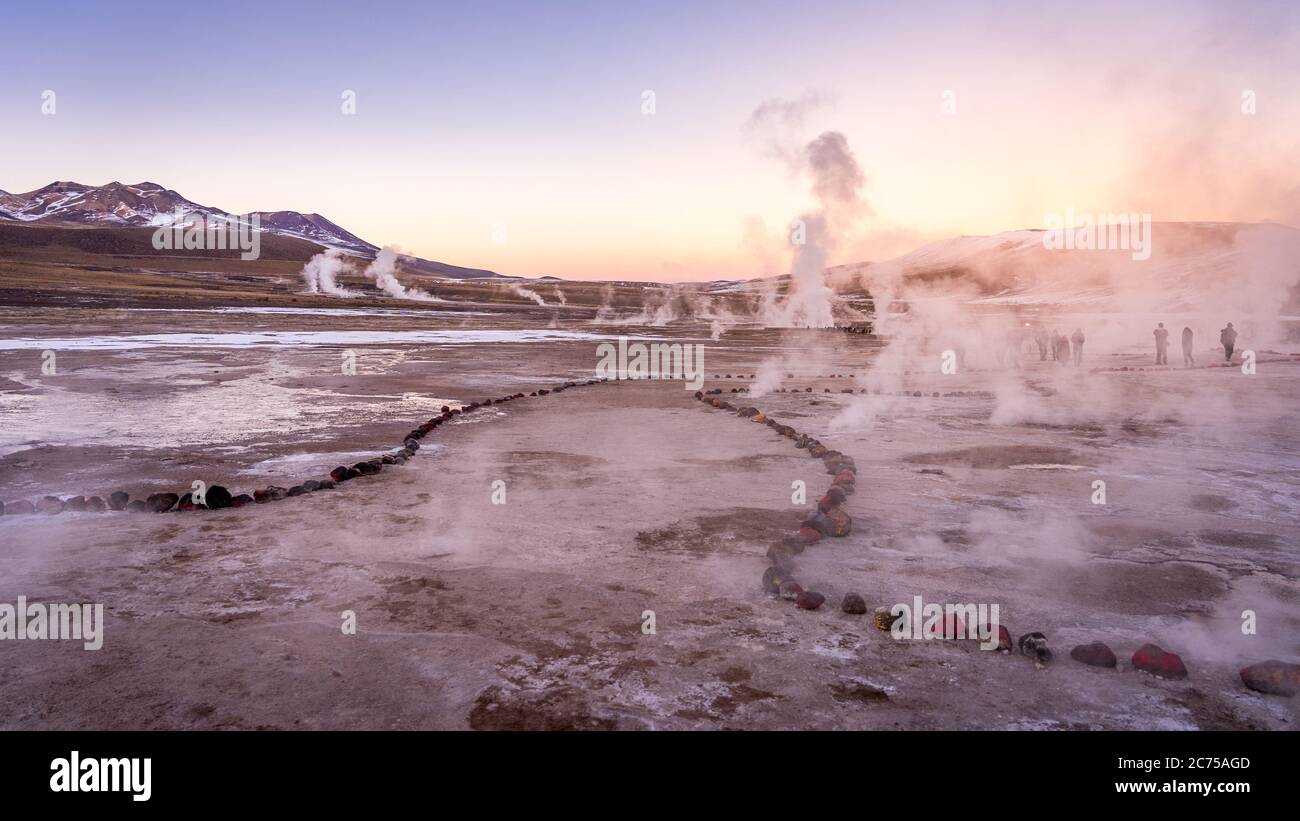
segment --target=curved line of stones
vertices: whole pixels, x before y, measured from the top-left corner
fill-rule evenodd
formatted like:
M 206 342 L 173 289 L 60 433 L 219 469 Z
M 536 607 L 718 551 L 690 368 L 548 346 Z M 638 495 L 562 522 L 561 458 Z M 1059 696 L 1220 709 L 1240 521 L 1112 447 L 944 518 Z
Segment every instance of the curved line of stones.
M 76 496 L 65 499 L 50 494 L 35 503 L 27 500 L 0 504 L 0 515 L 57 514 L 64 511 L 81 512 L 123 511 L 161 513 L 172 511 L 239 508 L 250 504 L 272 502 L 317 491 L 333 489 L 341 482 L 380 473 L 385 466 L 399 466 L 415 456 L 424 437 L 443 424 L 461 415 L 519 399 L 557 394 L 567 389 L 603 383 L 607 378 L 580 381 L 570 381 L 549 389 L 537 389 L 526 395 L 520 392 L 498 398 L 473 402 L 456 409 L 443 405 L 439 414 L 420 424 L 405 435 L 400 448 L 350 466 L 338 466 L 331 471 L 328 478 L 307 480 L 287 488 L 272 485 L 249 494 L 232 495 L 223 485 L 213 485 L 206 488 L 202 502 L 196 504 L 192 493 L 154 493 L 143 499 L 131 499 L 127 492 L 119 490 L 110 494 L 107 500 L 99 496 Z
M 805 589 L 795 579 L 795 557 L 825 537 L 845 537 L 852 531 L 852 518 L 841 506 L 856 488 L 856 466 L 852 457 L 828 448 L 816 439 L 770 417 L 752 406 L 738 407 L 720 398 L 709 398 L 716 390 L 707 394 L 702 391 L 695 392 L 695 398 L 709 407 L 734 412 L 738 417 L 764 424 L 780 435 L 790 439 L 797 448 L 804 449 L 811 457 L 821 459 L 828 473 L 834 477 L 828 490 L 819 502 L 817 511 L 806 518 L 795 533 L 786 536 L 768 549 L 766 556 L 770 563 L 762 578 L 762 586 L 768 592 L 794 602 L 801 609 L 816 610 L 825 602 L 824 594 Z M 851 593 L 845 600 L 844 607 L 849 607 L 854 596 L 861 607 L 848 612 L 865 613 L 865 606 L 860 596 Z
M 809 610 L 819 609 L 826 599 L 821 593 L 805 590 L 795 579 L 795 557 L 826 536 L 841 537 L 851 533 L 851 518 L 841 505 L 855 490 L 856 467 L 851 457 L 827 447 L 814 438 L 776 420 L 751 406 L 739 407 L 716 396 L 722 389 L 698 391 L 693 396 L 707 407 L 734 412 L 736 416 L 764 424 L 816 458 L 820 458 L 834 479 L 826 495 L 818 503 L 818 510 L 803 521 L 796 533 L 786 536 L 768 549 L 766 556 L 770 563 L 762 578 L 762 589 Z M 1273 659 L 1242 667 L 1238 673 L 1245 687 L 1262 693 L 1289 696 L 1300 692 L 1300 666 Z M 1189 676 L 1182 658 L 1148 641 L 1131 656 L 1132 667 L 1163 679 L 1182 680 Z M 998 651 L 1009 654 L 1015 649 L 1040 664 L 1047 663 L 1053 657 L 1046 638 L 1041 632 L 1031 632 L 1021 636 L 1014 645 L 1008 628 L 999 624 Z M 1071 658 L 1087 665 L 1112 669 L 1118 666 L 1114 652 L 1103 642 L 1076 645 L 1070 652 Z M 845 613 L 862 614 L 866 612 L 866 603 L 856 592 L 845 595 L 841 608 Z M 896 618 L 885 606 L 874 611 L 875 626 L 884 631 L 890 631 Z M 965 634 L 956 615 L 942 626 L 949 636 Z

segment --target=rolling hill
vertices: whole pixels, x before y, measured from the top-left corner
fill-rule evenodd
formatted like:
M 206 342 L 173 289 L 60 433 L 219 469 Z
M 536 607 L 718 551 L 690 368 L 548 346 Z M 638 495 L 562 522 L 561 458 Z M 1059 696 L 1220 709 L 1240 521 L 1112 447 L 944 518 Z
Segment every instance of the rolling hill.
M 210 218 L 224 219 L 230 216 L 228 212 L 192 201 L 175 191 L 151 182 L 128 184 L 117 182 L 94 186 L 68 181 L 57 181 L 38 189 L 20 194 L 0 193 L 0 223 L 25 223 L 46 226 L 105 228 L 155 228 Z M 373 259 L 379 247 L 358 237 L 319 214 L 290 211 L 256 211 L 263 233 L 310 242 L 320 249 L 333 248 L 362 259 Z M 436 276 L 455 278 L 495 277 L 495 272 L 410 257 L 407 262 L 413 269 Z M 50 235 L 32 234 L 27 237 L 29 241 Z

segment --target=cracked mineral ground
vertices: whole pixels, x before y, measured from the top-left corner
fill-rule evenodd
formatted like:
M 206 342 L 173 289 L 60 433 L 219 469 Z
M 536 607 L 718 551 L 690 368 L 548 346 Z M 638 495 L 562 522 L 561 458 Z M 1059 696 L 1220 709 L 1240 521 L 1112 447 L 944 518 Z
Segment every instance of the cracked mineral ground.
M 975 729 L 1295 729 L 1300 701 L 1245 690 L 1237 670 L 1257 661 L 1300 657 L 1300 426 L 1300 361 L 1263 355 L 1254 376 L 1233 368 L 1145 370 L 1146 353 L 1100 354 L 1078 369 L 1026 356 L 1020 369 L 906 370 L 884 360 L 880 342 L 859 334 L 736 327 L 711 340 L 709 327 L 633 328 L 538 310 L 441 317 L 231 314 L 38 307 L 1 309 L 8 337 L 38 342 L 0 351 L 0 501 L 187 490 L 196 478 L 240 493 L 293 484 L 400 446 L 404 433 L 441 408 L 591 378 L 601 338 L 632 333 L 707 346 L 705 389 L 812 435 L 857 462 L 851 534 L 813 544 L 797 558 L 800 583 L 827 598 L 812 612 L 764 592 L 767 549 L 795 530 L 830 481 L 821 463 L 766 427 L 699 403 L 680 381 L 620 381 L 482 408 L 436 428 L 413 459 L 327 490 L 237 509 L 164 513 L 76 512 L 0 516 L 0 601 L 103 602 L 105 645 L 92 653 L 75 642 L 13 641 L 0 646 L 0 726 L 8 729 L 323 728 L 570 729 L 704 728 Z M 876 627 L 872 611 L 919 597 L 938 603 L 996 603 L 1012 636 L 1042 631 L 1055 655 L 1046 666 L 960 641 L 898 641 Z M 1134 670 L 1128 658 L 1146 641 L 1182 656 L 1190 675 L 1165 681 Z M 1069 658 L 1070 647 L 1098 640 L 1115 650 L 1119 669 L 1090 668 Z M 287 345 L 250 334 L 364 331 L 345 344 L 308 336 Z M 403 331 L 519 330 L 456 344 Z M 61 338 L 57 374 L 42 375 L 39 339 Z M 107 346 L 107 337 L 222 333 L 199 343 L 171 337 Z M 750 395 L 751 375 L 777 356 L 781 373 Z M 848 592 L 867 601 L 865 615 L 840 611 Z M 356 352 L 356 375 L 339 373 L 342 349 Z M 1256 614 L 1257 633 L 1242 634 L 1243 611 Z M 355 636 L 341 630 L 344 610 L 356 614 Z M 793 500 L 794 482 L 807 483 L 807 501 Z M 1094 503 L 1096 480 L 1105 481 L 1105 503 Z

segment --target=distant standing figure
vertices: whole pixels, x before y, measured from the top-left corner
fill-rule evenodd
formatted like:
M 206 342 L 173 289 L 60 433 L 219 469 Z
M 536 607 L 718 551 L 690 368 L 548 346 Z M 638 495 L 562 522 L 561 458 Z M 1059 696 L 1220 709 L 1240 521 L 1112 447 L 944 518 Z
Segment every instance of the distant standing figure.
M 1220 338 L 1225 352 L 1225 361 L 1231 361 L 1236 339 L 1238 334 L 1233 327 L 1233 325 L 1230 321 L 1225 328 L 1221 330 Z
M 1167 364 L 1168 330 L 1164 328 L 1163 323 L 1158 323 L 1158 327 L 1153 331 L 1156 347 L 1156 364 Z
M 1085 339 L 1081 328 L 1076 328 L 1070 338 L 1072 344 L 1073 356 L 1073 360 L 1075 367 L 1081 367 L 1082 349 Z
M 1040 356 L 1040 361 L 1046 361 L 1048 348 L 1048 337 L 1046 329 L 1041 326 L 1035 328 L 1034 337 Z
M 1068 364 L 1070 356 L 1070 345 L 1069 338 L 1065 335 L 1054 332 L 1054 358 L 1062 365 Z
M 1181 341 L 1184 361 L 1184 365 L 1188 367 L 1194 366 L 1193 347 L 1193 332 L 1190 327 L 1186 327 L 1182 330 Z

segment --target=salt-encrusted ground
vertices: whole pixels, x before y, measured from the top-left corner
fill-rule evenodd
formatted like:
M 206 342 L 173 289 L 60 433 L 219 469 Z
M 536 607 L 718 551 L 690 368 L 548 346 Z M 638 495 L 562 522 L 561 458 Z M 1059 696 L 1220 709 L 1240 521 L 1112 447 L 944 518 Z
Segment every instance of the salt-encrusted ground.
M 850 537 L 824 540 L 797 558 L 800 581 L 828 596 L 823 609 L 807 613 L 760 590 L 766 548 L 797 525 L 807 507 L 791 504 L 791 482 L 806 480 L 811 503 L 830 481 L 821 464 L 767 428 L 697 403 L 679 382 L 605 384 L 493 407 L 437 429 L 411 463 L 322 492 L 238 510 L 164 514 L 86 513 L 0 517 L 0 601 L 103 602 L 108 616 L 103 650 L 86 652 L 75 642 L 0 641 L 0 726 L 8 728 L 334 727 L 907 728 L 1295 728 L 1300 702 L 1244 690 L 1236 669 L 1254 660 L 1300 658 L 1300 436 L 1292 414 L 1300 395 L 1300 363 L 1264 362 L 1253 377 L 1228 369 L 1089 373 L 1030 360 L 1022 372 L 894 373 L 865 338 L 828 332 L 732 332 L 711 343 L 705 328 L 676 331 L 708 345 L 706 388 L 760 409 L 854 457 L 859 473 Z M 358 346 L 357 377 L 339 373 L 339 347 L 147 348 L 60 352 L 58 375 L 41 377 L 37 349 L 0 351 L 5 454 L 0 462 L 0 499 L 185 489 L 195 477 L 239 491 L 313 477 L 400 444 L 402 434 L 446 402 L 478 400 L 592 375 L 593 339 L 447 345 L 388 343 Z M 1010 632 L 1044 631 L 1057 654 L 1047 668 L 962 643 L 900 642 L 837 607 L 845 592 L 860 592 L 871 607 L 913 600 L 998 604 Z M 72 324 L 50 316 L 5 317 L 10 336 L 194 332 L 438 329 L 436 322 L 391 316 L 343 322 L 338 317 L 153 315 L 127 324 L 115 313 L 84 311 Z M 1127 657 L 1146 640 L 1182 655 L 1192 675 L 1169 683 L 1128 669 Z M 751 400 L 730 393 L 774 355 L 786 357 L 779 391 Z M 1118 672 L 1090 669 L 1068 658 L 1072 644 L 1105 640 L 1121 658 Z M 561 323 L 561 329 L 601 333 L 660 331 Z M 1242 636 L 1241 611 L 1256 611 L 1258 634 Z M 1135 356 L 1106 357 L 1097 366 L 1146 365 Z M 357 635 L 340 632 L 343 610 L 357 613 Z M 1095 479 L 1106 481 L 1106 505 L 1092 504 Z M 505 481 L 506 504 L 491 504 L 495 480 Z M 641 633 L 644 611 L 654 610 L 657 633 Z

